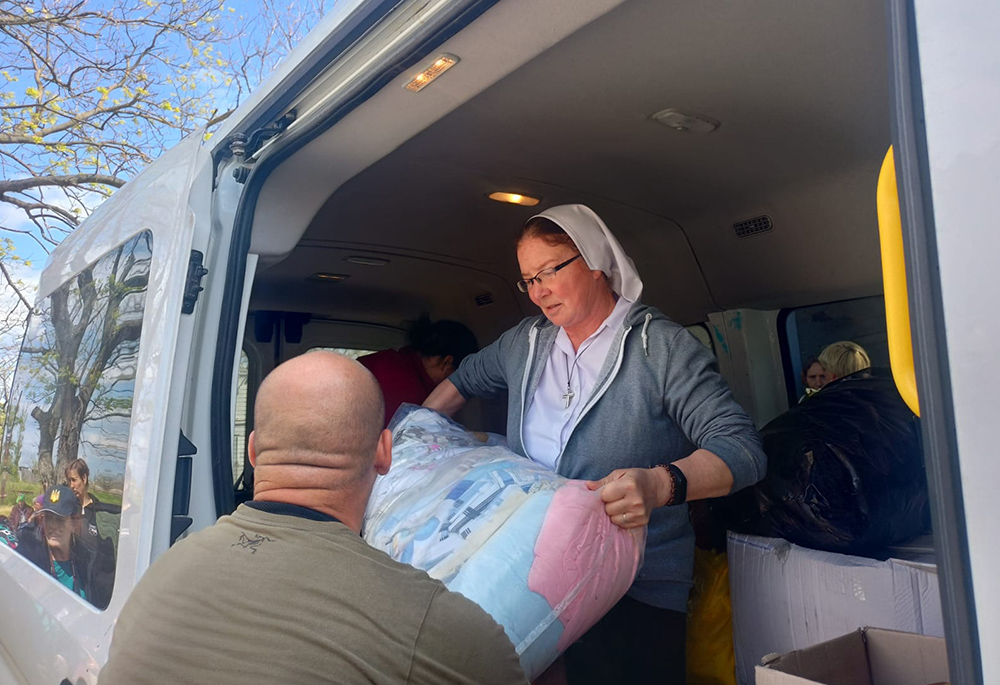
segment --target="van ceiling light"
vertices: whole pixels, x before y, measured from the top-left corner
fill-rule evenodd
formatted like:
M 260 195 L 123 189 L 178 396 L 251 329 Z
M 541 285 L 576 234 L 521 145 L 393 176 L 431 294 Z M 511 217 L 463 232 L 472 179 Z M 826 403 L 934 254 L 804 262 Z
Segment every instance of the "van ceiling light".
M 316 280 L 326 282 L 339 282 L 345 280 L 350 277 L 349 275 L 323 272 L 318 272 L 310 276 L 310 280 Z
M 418 74 L 409 82 L 403 87 L 412 92 L 419 92 L 434 80 L 459 62 L 459 57 L 449 54 L 442 54 L 427 68 Z
M 677 131 L 699 133 L 709 133 L 715 131 L 722 124 L 718 121 L 703 115 L 691 113 L 687 113 L 677 109 L 666 109 L 652 115 L 652 119 Z
M 350 256 L 343 259 L 347 262 L 358 265 L 369 266 L 384 266 L 390 263 L 389 259 L 361 256 Z
M 539 204 L 540 199 L 520 194 L 499 191 L 491 193 L 488 197 L 493 200 L 530 207 Z

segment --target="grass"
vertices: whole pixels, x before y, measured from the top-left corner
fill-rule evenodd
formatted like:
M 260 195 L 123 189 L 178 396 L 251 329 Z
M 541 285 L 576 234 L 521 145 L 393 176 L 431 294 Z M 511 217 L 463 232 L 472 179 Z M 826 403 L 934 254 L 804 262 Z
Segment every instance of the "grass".
M 25 498 L 29 505 L 33 504 L 34 499 L 41 493 L 41 484 L 29 482 L 8 482 L 6 500 L 0 504 L 0 515 L 9 517 L 19 494 L 25 494 Z M 121 494 L 92 489 L 91 491 L 102 503 L 121 505 L 123 499 Z

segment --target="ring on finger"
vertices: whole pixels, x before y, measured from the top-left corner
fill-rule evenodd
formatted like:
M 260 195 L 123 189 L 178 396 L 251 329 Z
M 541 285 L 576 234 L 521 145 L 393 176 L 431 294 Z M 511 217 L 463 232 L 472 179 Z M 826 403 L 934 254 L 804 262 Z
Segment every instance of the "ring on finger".
M 623 524 L 627 522 L 628 518 L 628 512 L 624 512 L 622 515 L 622 520 Z

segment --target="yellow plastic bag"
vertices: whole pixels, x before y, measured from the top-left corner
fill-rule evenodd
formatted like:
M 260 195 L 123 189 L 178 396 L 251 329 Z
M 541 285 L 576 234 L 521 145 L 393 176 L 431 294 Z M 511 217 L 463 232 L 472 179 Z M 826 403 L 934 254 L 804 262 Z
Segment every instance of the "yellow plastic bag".
M 695 548 L 694 585 L 689 602 L 686 645 L 687 685 L 736 685 L 728 563 L 726 554 Z

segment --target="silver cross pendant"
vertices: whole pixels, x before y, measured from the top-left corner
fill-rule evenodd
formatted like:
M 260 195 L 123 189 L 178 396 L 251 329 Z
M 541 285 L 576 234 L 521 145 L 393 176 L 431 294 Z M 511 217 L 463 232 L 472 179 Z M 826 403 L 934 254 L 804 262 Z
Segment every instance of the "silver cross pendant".
M 567 409 L 569 408 L 573 398 L 575 397 L 575 393 L 572 390 L 568 389 L 567 392 L 562 395 L 562 399 L 564 400 L 565 404 L 565 408 Z

